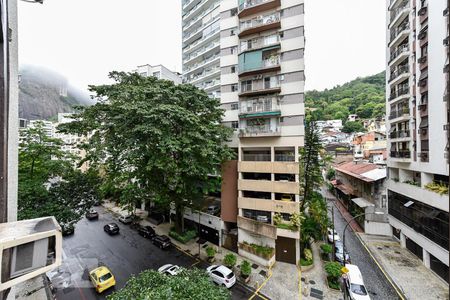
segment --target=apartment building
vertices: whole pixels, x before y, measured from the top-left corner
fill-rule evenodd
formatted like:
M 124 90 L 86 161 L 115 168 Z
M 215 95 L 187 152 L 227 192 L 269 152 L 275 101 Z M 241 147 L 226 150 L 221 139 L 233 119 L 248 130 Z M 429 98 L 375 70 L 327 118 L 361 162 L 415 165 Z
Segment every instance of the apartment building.
M 172 81 L 176 84 L 180 84 L 182 82 L 181 75 L 180 73 L 171 71 L 167 68 L 165 66 L 161 65 L 152 66 L 148 64 L 143 65 L 139 66 L 132 72 L 136 72 L 142 76 L 148 77 L 149 76 L 153 76 L 159 79 L 171 80 Z
M 387 5 L 387 86 L 386 91 L 388 143 L 388 204 L 389 220 L 393 234 L 399 239 L 402 246 L 408 249 L 422 260 L 424 265 L 448 282 L 449 272 L 449 205 L 448 196 L 449 168 L 447 156 L 448 146 L 447 142 L 448 118 L 446 83 L 448 76 L 448 8 L 446 0 L 388 0 Z M 434 191 L 440 188 L 443 194 Z

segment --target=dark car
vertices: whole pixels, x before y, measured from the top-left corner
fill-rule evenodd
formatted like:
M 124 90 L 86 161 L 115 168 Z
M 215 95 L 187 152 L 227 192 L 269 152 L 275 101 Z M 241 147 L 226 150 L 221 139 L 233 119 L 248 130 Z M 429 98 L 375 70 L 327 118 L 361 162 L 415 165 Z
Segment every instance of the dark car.
M 156 235 L 153 239 L 153 244 L 157 246 L 161 249 L 166 249 L 170 247 L 171 246 L 171 242 L 170 238 L 164 235 Z
M 345 252 L 345 262 L 350 262 L 350 258 L 348 253 L 347 251 L 344 251 L 344 245 L 343 245 L 342 241 L 336 241 L 335 244 L 335 260 L 341 263 L 344 263 L 344 252 Z
M 62 234 L 64 236 L 68 236 L 74 234 L 74 225 L 72 224 L 61 224 Z
M 138 233 L 142 236 L 146 238 L 153 238 L 155 235 L 155 230 L 150 226 L 140 226 L 138 229 Z
M 89 220 L 98 219 L 99 215 L 97 211 L 92 209 L 90 211 L 86 213 L 86 218 Z
M 115 223 L 110 223 L 104 226 L 104 231 L 111 235 L 118 234 L 119 232 L 119 226 Z

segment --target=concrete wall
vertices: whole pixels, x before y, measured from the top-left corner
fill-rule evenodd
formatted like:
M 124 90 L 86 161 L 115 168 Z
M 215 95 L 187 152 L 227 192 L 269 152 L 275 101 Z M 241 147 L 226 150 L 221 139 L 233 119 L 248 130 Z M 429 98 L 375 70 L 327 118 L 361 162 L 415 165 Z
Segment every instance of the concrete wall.
M 237 223 L 238 205 L 237 198 L 238 200 L 237 179 L 238 179 L 237 164 L 238 163 L 235 159 L 227 162 L 223 164 L 222 169 L 222 176 L 221 199 L 221 217 L 223 221 Z

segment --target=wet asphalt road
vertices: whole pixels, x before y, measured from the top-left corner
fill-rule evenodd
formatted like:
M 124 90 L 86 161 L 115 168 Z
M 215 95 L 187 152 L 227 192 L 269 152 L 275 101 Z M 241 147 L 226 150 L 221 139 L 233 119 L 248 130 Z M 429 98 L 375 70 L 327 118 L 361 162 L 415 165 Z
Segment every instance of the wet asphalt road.
M 196 267 L 204 269 L 208 266 L 205 262 L 199 262 L 194 258 L 178 250 L 174 247 L 164 251 L 153 245 L 151 241 L 140 236 L 127 225 L 120 223 L 112 214 L 101 207 L 95 207 L 100 215 L 98 220 L 90 221 L 84 218 L 78 222 L 75 228 L 75 235 L 63 238 L 63 262 L 60 268 L 48 274 L 54 286 L 57 290 L 56 295 L 57 299 L 66 300 L 79 299 L 83 300 L 92 299 L 103 299 L 114 291 L 114 287 L 98 296 L 88 278 L 88 271 L 100 265 L 104 265 L 111 269 L 116 278 L 116 289 L 123 287 L 129 277 L 133 274 L 137 274 L 146 269 L 156 269 L 167 263 L 176 264 L 187 268 Z M 247 299 L 254 293 L 237 282 L 231 289 L 233 299 Z M 103 226 L 110 222 L 116 222 L 120 228 L 120 235 L 110 236 L 103 231 Z
M 358 266 L 362 274 L 364 282 L 372 300 L 393 300 L 400 299 L 396 292 L 392 286 L 363 246 L 349 226 L 348 226 L 346 231 L 345 242 L 346 249 L 349 253 L 351 263 Z M 334 214 L 335 228 L 342 240 L 343 237 L 343 229 L 347 223 L 340 213 L 338 209 L 334 206 Z M 321 194 L 328 198 L 334 197 L 329 192 L 323 189 Z M 332 201 L 328 201 L 328 207 L 334 205 Z

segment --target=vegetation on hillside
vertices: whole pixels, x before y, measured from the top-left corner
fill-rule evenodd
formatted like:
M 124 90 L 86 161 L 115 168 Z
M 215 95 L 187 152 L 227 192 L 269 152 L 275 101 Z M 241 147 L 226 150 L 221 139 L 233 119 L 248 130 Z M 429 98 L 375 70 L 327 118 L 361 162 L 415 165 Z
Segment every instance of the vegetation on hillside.
M 315 109 L 315 113 L 316 119 L 322 120 L 341 119 L 345 121 L 349 114 L 357 114 L 361 119 L 382 117 L 385 113 L 385 72 L 366 77 L 359 78 L 339 86 L 321 91 L 313 90 L 306 93 L 306 107 Z

